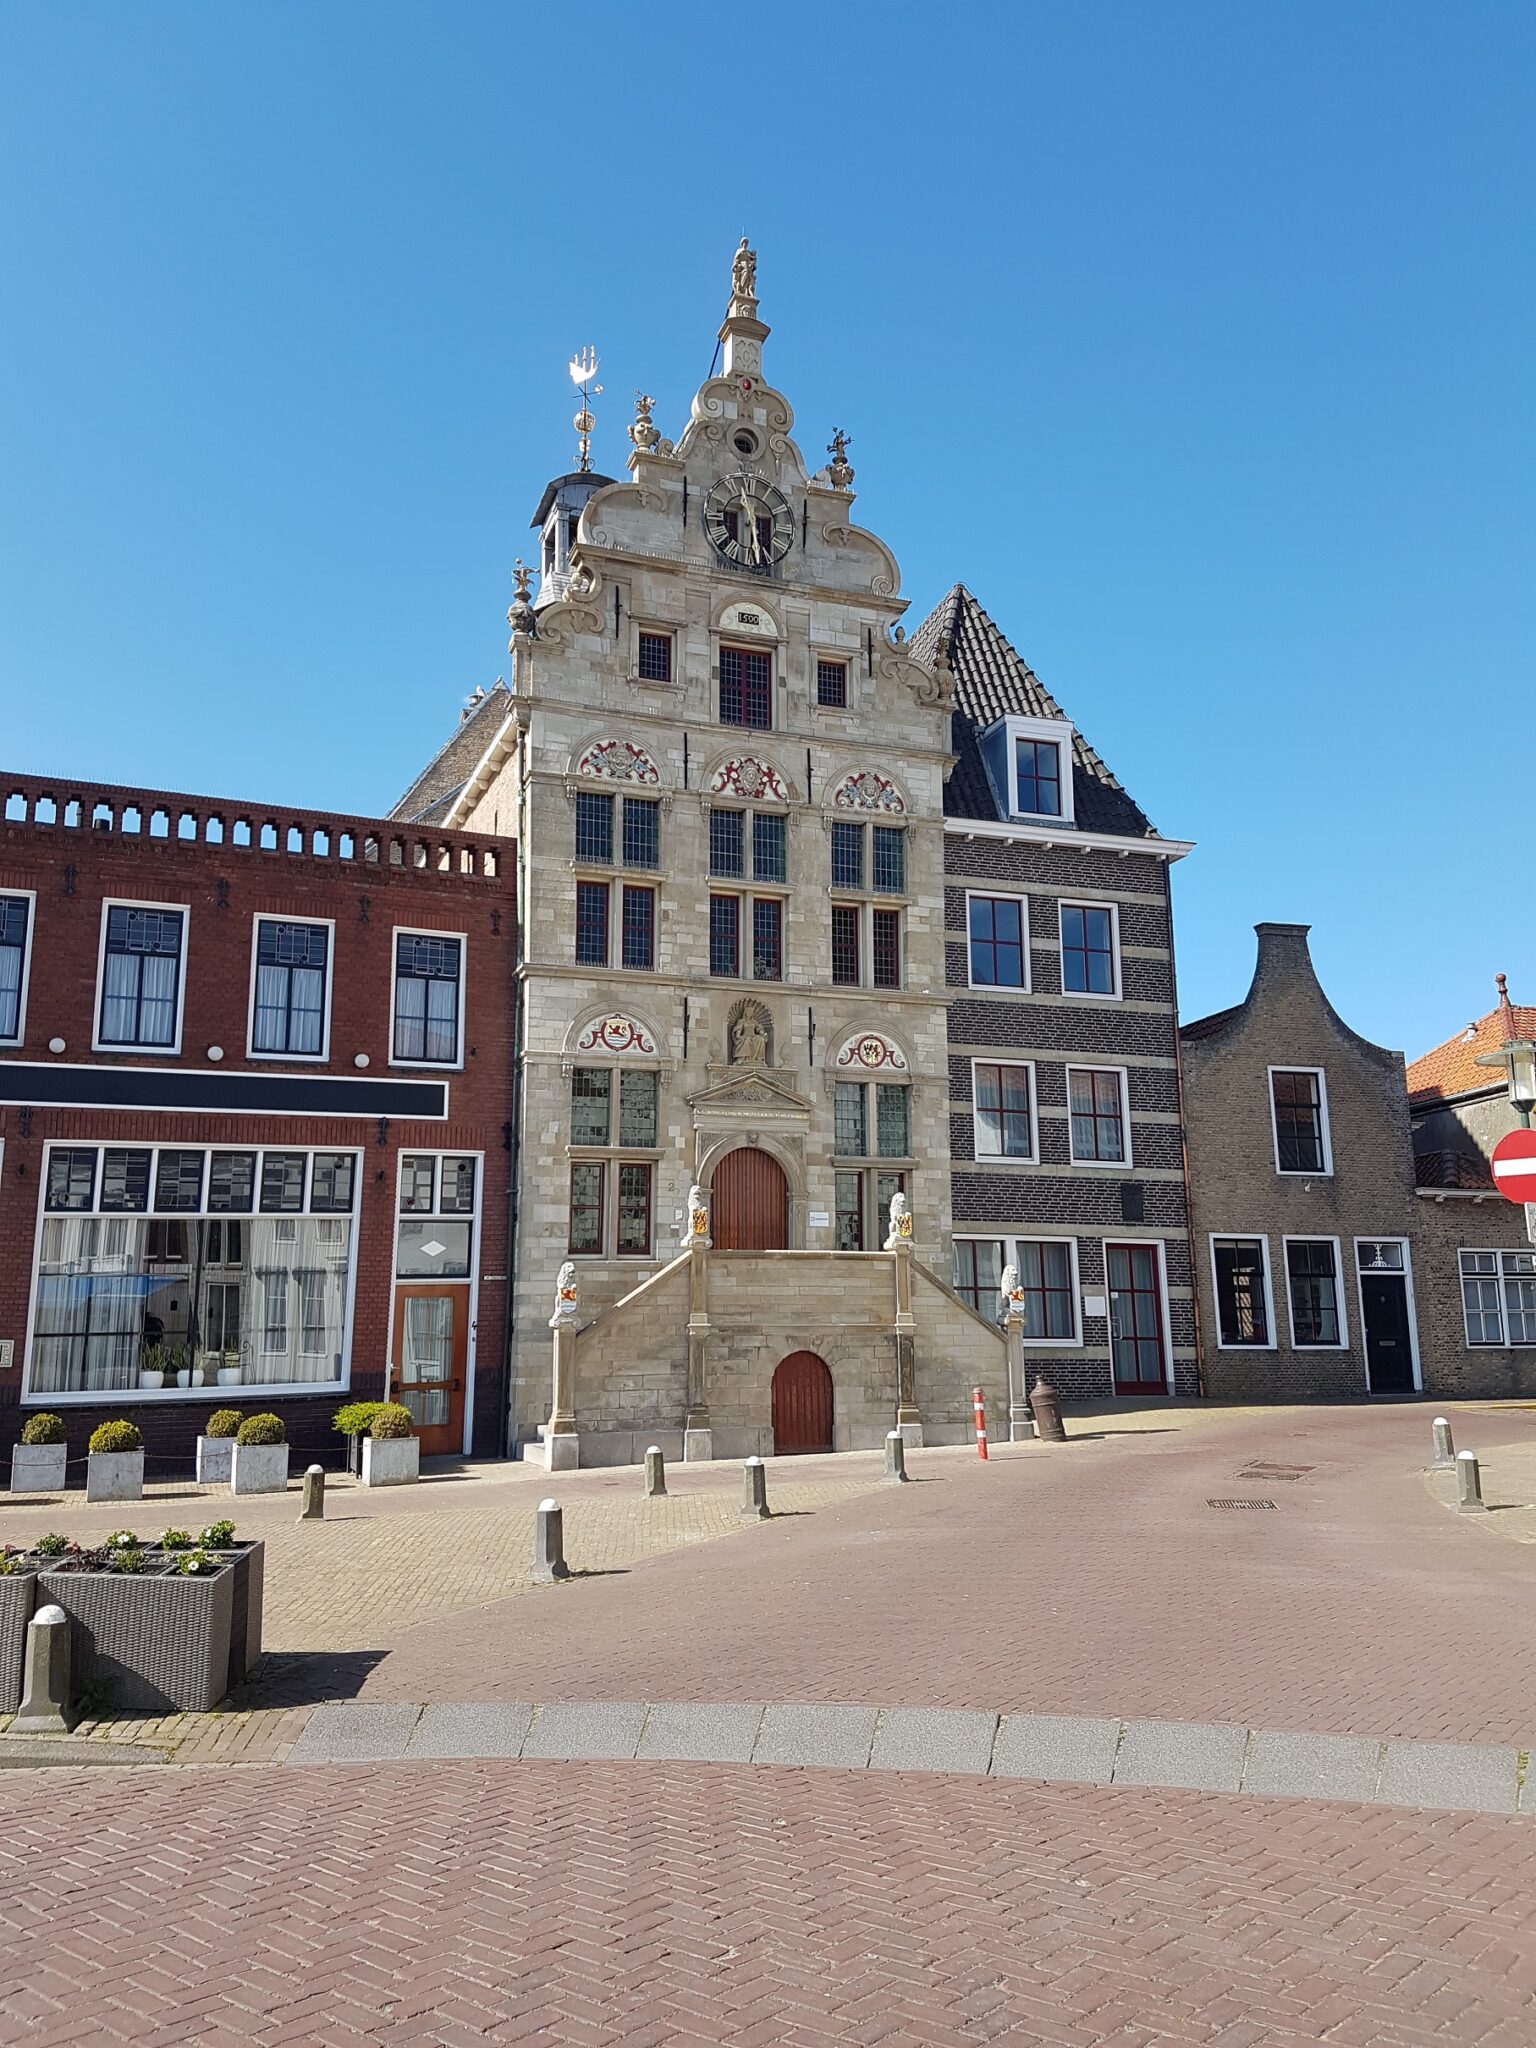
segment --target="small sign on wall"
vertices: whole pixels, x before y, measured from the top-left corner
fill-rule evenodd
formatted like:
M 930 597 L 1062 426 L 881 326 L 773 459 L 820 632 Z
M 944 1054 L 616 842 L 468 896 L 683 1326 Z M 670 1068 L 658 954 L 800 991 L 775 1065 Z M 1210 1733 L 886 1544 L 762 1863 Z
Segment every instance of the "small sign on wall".
M 13 1369 L 15 1345 L 13 1339 L 2 1339 L 0 1343 L 0 1371 Z
M 829 1227 L 831 1222 L 830 1212 L 823 1210 L 810 1210 L 808 1214 L 807 1221 L 809 1227 L 816 1228 Z
M 1089 1317 L 1104 1318 L 1107 1314 L 1107 1299 L 1102 1295 L 1084 1294 L 1082 1303 L 1084 1314 Z

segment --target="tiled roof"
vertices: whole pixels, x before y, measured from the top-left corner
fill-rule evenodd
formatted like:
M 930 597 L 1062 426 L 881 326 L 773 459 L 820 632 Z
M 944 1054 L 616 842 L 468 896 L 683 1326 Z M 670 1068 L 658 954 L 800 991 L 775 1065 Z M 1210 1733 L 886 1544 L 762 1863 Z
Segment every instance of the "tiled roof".
M 1495 1187 L 1488 1166 L 1482 1158 L 1452 1148 L 1415 1154 L 1415 1183 L 1420 1188 L 1477 1192 L 1490 1191 Z
M 387 814 L 392 818 L 425 823 L 439 823 L 491 743 L 511 705 L 511 694 L 500 681 L 467 711 L 442 748 Z
M 964 584 L 957 584 L 912 635 L 909 647 L 913 656 L 931 668 L 942 649 L 956 678 L 952 747 L 958 759 L 945 792 L 945 810 L 948 815 L 995 820 L 1000 814 L 979 749 L 980 734 L 1007 713 L 1061 720 L 1066 715 Z M 1125 836 L 1155 836 L 1153 826 L 1079 732 L 1074 734 L 1074 822 L 1079 829 Z
M 1238 1015 L 1245 1005 L 1234 1005 L 1180 1026 L 1179 1037 L 1185 1040 L 1196 1040 L 1215 1035 L 1230 1020 Z
M 1498 1050 L 1504 1042 L 1536 1039 L 1536 1006 L 1510 1004 L 1502 975 L 1496 978 L 1502 1000 L 1494 1009 L 1453 1037 L 1409 1064 L 1407 1074 L 1410 1107 L 1418 1107 L 1502 1086 L 1505 1077 L 1501 1068 L 1477 1066 L 1477 1055 Z

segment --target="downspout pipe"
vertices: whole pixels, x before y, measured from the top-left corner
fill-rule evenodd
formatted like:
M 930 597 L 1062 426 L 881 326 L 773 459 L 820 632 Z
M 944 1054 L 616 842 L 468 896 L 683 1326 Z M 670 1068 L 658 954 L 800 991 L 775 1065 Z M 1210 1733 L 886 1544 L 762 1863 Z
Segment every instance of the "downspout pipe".
M 1171 994 L 1173 1002 L 1174 1047 L 1181 1158 L 1186 1217 L 1186 1238 L 1189 1262 L 1191 1311 L 1196 1367 L 1197 1398 L 1206 1399 L 1203 1334 L 1194 1217 L 1194 1203 L 1190 1164 L 1185 1087 L 1182 1065 L 1171 878 L 1171 862 L 1163 862 L 1164 889 L 1167 920 Z

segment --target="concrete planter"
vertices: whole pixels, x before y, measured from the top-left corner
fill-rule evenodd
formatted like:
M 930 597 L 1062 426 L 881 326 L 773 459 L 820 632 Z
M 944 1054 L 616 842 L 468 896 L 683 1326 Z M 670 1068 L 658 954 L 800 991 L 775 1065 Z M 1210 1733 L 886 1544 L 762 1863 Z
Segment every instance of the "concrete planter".
M 283 1492 L 288 1482 L 290 1448 L 287 1443 L 272 1445 L 236 1444 L 232 1451 L 230 1478 L 231 1492 L 236 1495 Z
M 420 1444 L 418 1437 L 375 1439 L 368 1435 L 362 1439 L 362 1484 L 369 1487 L 416 1482 L 419 1478 Z
M 61 1492 L 65 1489 L 67 1448 L 65 1444 L 47 1445 L 27 1445 L 18 1443 L 13 1449 L 10 1487 L 12 1492 Z
M 13 1713 L 19 1705 L 26 1632 L 34 1610 L 37 1566 L 28 1561 L 19 1569 L 0 1577 L 0 1713 Z
M 234 1438 L 213 1438 L 199 1434 L 196 1443 L 196 1481 L 203 1485 L 224 1485 L 230 1483 L 232 1455 L 234 1448 Z
M 89 1453 L 87 1460 L 86 1501 L 124 1501 L 142 1499 L 145 1455 L 142 1448 L 134 1451 L 111 1453 Z
M 36 1583 L 39 1601 L 55 1601 L 69 1615 L 75 1691 L 94 1681 L 106 1688 L 113 1710 L 207 1712 L 229 1693 L 232 1661 L 245 1668 L 250 1641 L 260 1642 L 260 1544 L 243 1554 L 221 1553 L 222 1569 L 206 1577 L 187 1577 L 162 1568 L 156 1559 L 144 1574 L 43 1572 Z M 245 1609 L 239 1626 L 244 1639 L 235 1658 L 237 1586 L 243 1581 Z

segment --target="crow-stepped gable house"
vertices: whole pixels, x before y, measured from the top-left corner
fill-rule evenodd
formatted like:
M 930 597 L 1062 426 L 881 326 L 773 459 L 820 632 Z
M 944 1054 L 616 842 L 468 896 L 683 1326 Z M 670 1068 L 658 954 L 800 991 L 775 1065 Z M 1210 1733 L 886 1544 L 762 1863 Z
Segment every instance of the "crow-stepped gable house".
M 553 1466 L 636 1459 L 650 1441 L 694 1457 L 876 1444 L 895 1421 L 913 1441 L 968 1437 L 974 1384 L 1022 1430 L 1025 1373 L 1043 1365 L 1077 1392 L 1166 1391 L 1194 1384 L 1166 864 L 1188 849 L 1160 838 L 967 594 L 958 590 L 910 642 L 892 551 L 852 518 L 854 473 L 841 432 L 813 474 L 794 440 L 790 403 L 766 381 L 754 257 L 744 242 L 735 259 L 719 360 L 674 444 L 639 397 L 624 480 L 591 469 L 588 404 L 578 413 L 579 467 L 547 485 L 536 507 L 538 570 L 518 572 L 509 685 L 480 696 L 395 815 L 517 838 L 522 942 L 517 1003 L 517 1246 L 513 1327 L 513 1436 Z

